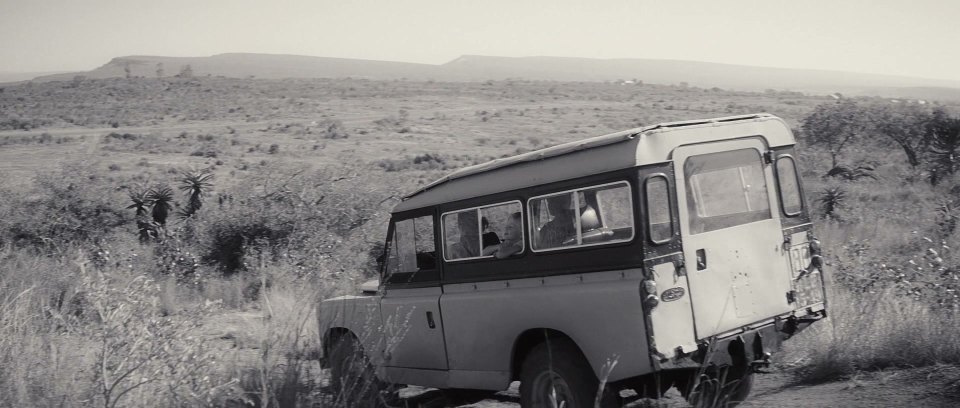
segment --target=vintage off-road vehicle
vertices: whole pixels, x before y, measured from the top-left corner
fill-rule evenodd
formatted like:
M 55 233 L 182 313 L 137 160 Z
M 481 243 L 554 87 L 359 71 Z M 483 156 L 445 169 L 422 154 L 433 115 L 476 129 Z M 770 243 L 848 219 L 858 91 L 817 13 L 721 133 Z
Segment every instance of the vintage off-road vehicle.
M 364 286 L 362 294 L 323 300 L 318 311 L 324 363 L 331 368 L 331 386 L 337 397 L 353 406 L 367 406 L 388 395 L 397 383 L 450 390 L 499 391 L 520 380 L 521 404 L 526 407 L 564 407 L 616 406 L 627 388 L 640 397 L 658 397 L 672 385 L 697 406 L 719 406 L 744 400 L 750 390 L 754 373 L 766 365 L 783 340 L 826 315 L 820 243 L 814 238 L 793 153 L 795 140 L 788 126 L 774 115 L 752 115 L 669 123 L 619 132 L 535 151 L 459 170 L 405 197 L 393 210 L 379 282 Z

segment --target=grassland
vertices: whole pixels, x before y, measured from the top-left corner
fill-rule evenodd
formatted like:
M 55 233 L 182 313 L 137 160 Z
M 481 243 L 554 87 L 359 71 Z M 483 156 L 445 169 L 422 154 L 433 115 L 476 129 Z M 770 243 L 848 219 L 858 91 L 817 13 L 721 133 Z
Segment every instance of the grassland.
M 658 122 L 760 112 L 776 113 L 797 128 L 816 106 L 835 102 L 827 97 L 778 92 L 752 93 L 670 86 L 508 81 L 470 83 L 344 80 L 258 80 L 197 78 L 91 80 L 8 86 L 0 91 L 0 342 L 0 406 L 123 406 L 251 404 L 261 406 L 325 405 L 317 364 L 309 359 L 317 346 L 311 306 L 318 297 L 347 292 L 374 273 L 372 255 L 382 240 L 390 210 L 401 195 L 456 168 L 541 147 Z M 849 378 L 860 371 L 919 365 L 960 364 L 960 325 L 956 324 L 960 237 L 954 232 L 958 181 L 951 177 L 934 186 L 880 135 L 871 134 L 842 152 L 843 163 L 869 165 L 875 177 L 849 181 L 822 177 L 831 167 L 825 148 L 800 142 L 800 161 L 809 202 L 825 245 L 831 282 L 831 318 L 790 342 L 784 358 L 802 382 Z M 212 187 L 204 189 L 204 206 L 190 220 L 174 216 L 145 243 L 138 242 L 138 220 L 127 195 L 163 186 L 180 187 L 185 171 L 213 173 Z M 823 206 L 824 191 L 840 188 L 845 195 L 828 217 Z M 176 189 L 172 211 L 185 209 L 185 195 Z

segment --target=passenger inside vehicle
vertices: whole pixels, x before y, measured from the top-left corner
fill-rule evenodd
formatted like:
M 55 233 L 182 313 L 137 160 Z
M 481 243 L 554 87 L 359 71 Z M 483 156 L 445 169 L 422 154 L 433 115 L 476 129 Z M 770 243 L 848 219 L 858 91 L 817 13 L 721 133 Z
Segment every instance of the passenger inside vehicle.
M 497 233 L 491 230 L 490 229 L 490 223 L 486 217 L 481 217 L 482 237 L 481 236 L 484 255 L 489 255 L 487 252 L 488 248 L 492 251 L 496 249 L 498 244 L 500 244 L 501 241 Z
M 477 213 L 474 211 L 465 211 L 457 214 L 457 223 L 459 234 L 459 241 L 449 246 L 451 259 L 457 259 L 478 257 L 480 253 L 479 230 L 478 232 Z
M 521 212 L 515 212 L 510 215 L 508 222 L 504 230 L 504 240 L 500 243 L 492 254 L 499 259 L 508 257 L 523 251 L 522 222 L 522 217 Z
M 539 248 L 551 248 L 561 246 L 566 239 L 571 236 L 576 236 L 575 215 L 572 208 L 571 194 L 563 194 L 547 198 L 546 200 L 549 211 L 553 218 L 540 229 L 539 234 Z

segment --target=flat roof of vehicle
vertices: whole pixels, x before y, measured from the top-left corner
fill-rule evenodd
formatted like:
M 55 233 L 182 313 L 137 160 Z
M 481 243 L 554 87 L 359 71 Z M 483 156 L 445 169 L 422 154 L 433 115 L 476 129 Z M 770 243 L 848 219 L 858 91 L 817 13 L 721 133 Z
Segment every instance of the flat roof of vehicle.
M 408 195 L 393 209 L 394 213 L 511 190 L 615 170 L 668 161 L 673 150 L 680 145 L 709 142 L 761 135 L 770 147 L 794 144 L 794 138 L 785 122 L 774 115 L 760 113 L 709 119 L 672 122 L 631 129 L 545 148 L 460 169 L 440 178 Z

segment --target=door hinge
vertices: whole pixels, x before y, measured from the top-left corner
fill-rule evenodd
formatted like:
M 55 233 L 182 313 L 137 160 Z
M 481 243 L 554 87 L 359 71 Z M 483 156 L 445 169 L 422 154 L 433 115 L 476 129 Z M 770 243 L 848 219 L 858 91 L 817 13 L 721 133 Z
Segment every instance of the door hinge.
M 786 291 L 786 296 L 787 302 L 791 304 L 796 302 L 796 294 L 797 294 L 795 290 L 791 290 L 787 292 Z
M 776 153 L 772 150 L 767 150 L 763 155 L 765 163 L 769 164 L 773 163 L 775 154 Z

